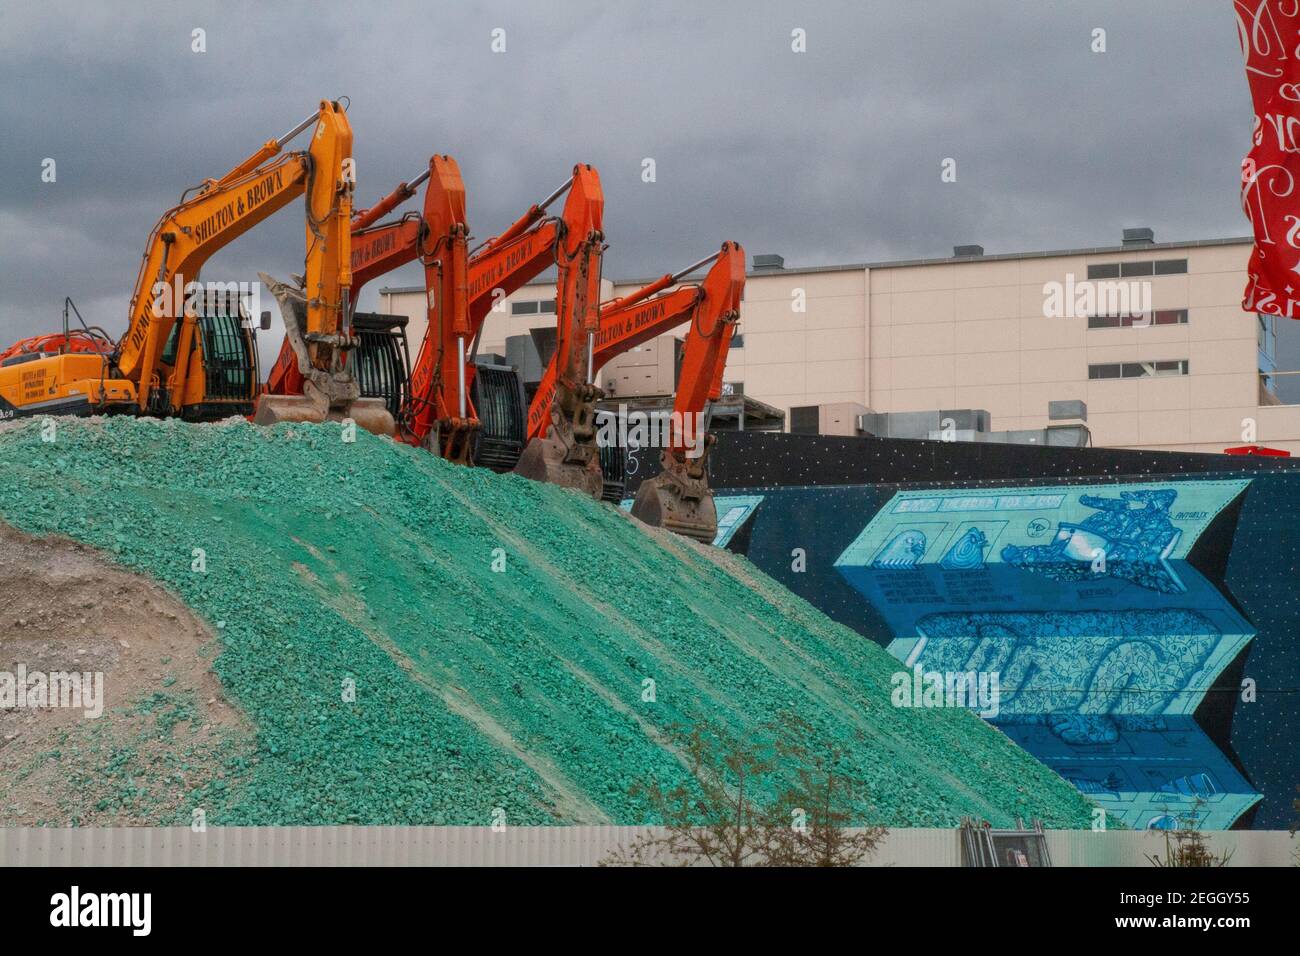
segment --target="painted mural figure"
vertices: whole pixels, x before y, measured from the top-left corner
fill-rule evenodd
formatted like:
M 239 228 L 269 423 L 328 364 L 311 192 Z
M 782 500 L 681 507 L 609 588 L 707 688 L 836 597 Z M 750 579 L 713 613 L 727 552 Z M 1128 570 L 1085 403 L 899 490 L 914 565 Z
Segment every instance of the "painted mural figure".
M 1025 546 L 1007 545 L 1000 554 L 1006 563 L 1042 573 L 1055 580 L 1076 581 L 1099 575 L 1119 578 L 1160 593 L 1181 593 L 1185 588 L 1166 561 L 1182 534 L 1169 515 L 1178 491 L 1171 489 L 1145 489 L 1121 492 L 1119 498 L 1083 494 L 1078 502 L 1098 512 L 1078 523 L 1060 521 L 1054 538 L 1049 544 Z
M 947 570 L 974 570 L 984 567 L 984 552 L 989 543 L 987 537 L 978 527 L 972 526 L 950 548 L 940 563 Z
M 873 563 L 875 568 L 898 570 L 915 568 L 924 556 L 928 542 L 924 533 L 916 529 L 907 529 L 899 532 L 890 540 Z

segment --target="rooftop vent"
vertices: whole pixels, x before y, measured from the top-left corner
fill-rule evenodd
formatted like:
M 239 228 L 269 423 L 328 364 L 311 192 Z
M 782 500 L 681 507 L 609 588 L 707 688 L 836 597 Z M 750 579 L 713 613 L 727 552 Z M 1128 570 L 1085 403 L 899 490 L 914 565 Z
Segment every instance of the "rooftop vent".
M 1048 407 L 1048 421 L 1077 420 L 1087 421 L 1087 404 L 1081 400 L 1049 400 Z
M 756 254 L 753 258 L 753 266 L 754 270 L 779 270 L 784 268 L 784 261 L 782 256 L 773 254 L 760 255 Z
M 1152 229 L 1148 227 L 1137 227 L 1135 228 L 1124 228 L 1122 234 L 1122 244 L 1125 246 L 1139 246 L 1148 245 L 1154 243 L 1154 233 Z
M 970 244 L 966 245 L 957 245 L 953 247 L 953 258 L 963 258 L 982 257 L 984 254 L 984 249 L 981 245 L 975 244 Z

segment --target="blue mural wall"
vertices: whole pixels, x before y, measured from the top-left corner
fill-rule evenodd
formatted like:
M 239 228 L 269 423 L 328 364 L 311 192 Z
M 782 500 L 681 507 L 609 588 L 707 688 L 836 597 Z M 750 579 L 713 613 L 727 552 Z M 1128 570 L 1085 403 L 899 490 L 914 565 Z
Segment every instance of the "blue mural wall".
M 1061 458 L 1073 473 L 1019 480 L 985 479 L 810 486 L 791 483 L 725 487 L 718 490 L 719 544 L 748 555 L 759 567 L 840 621 L 885 646 L 901 663 L 939 672 L 998 671 L 1002 698 L 994 724 L 1130 827 L 1160 827 L 1196 812 L 1205 828 L 1287 828 L 1296 820 L 1292 804 L 1300 778 L 1300 686 L 1300 474 L 1293 468 L 1259 467 L 1216 456 L 1155 456 L 1137 475 L 1083 478 L 1077 460 Z M 1192 458 L 1195 466 L 1162 478 L 1152 471 Z

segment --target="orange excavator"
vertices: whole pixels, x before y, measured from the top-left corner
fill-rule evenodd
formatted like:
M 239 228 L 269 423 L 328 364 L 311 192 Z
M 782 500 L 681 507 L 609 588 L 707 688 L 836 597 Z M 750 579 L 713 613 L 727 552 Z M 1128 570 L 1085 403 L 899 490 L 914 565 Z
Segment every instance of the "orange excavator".
M 425 267 L 427 328 L 397 421 L 397 438 L 410 444 L 429 448 L 456 462 L 485 464 L 504 471 L 515 466 L 526 443 L 522 392 L 516 377 L 474 364 L 471 351 L 493 306 L 553 265 L 558 266 L 557 317 L 582 302 L 598 300 L 599 248 L 594 262 L 583 240 L 599 230 L 603 198 L 596 169 L 579 164 L 570 178 L 501 233 L 480 245 L 466 261 L 465 189 L 454 159 L 434 156 L 426 173 L 399 187 L 353 221 L 353 289 L 358 289 L 368 280 L 419 258 Z M 292 394 L 299 386 L 286 346 L 267 380 L 267 392 Z M 423 214 L 413 212 L 394 222 L 374 224 L 408 198 L 427 180 Z M 594 299 L 579 279 L 582 269 L 595 274 Z M 567 194 L 561 215 L 547 216 L 548 207 Z M 488 426 L 480 418 L 480 404 Z
M 355 344 L 348 335 L 348 234 L 345 227 L 350 217 L 352 132 L 341 104 L 324 100 L 317 111 L 280 138 L 271 140 L 219 179 L 205 181 L 161 217 L 151 233 L 130 301 L 128 331 L 108 349 L 101 333 L 65 329 L 63 336 L 19 343 L 0 364 L 0 417 L 47 413 L 119 412 L 207 420 L 251 412 L 258 389 L 253 335 L 244 315 L 208 315 L 195 300 L 199 271 L 211 255 L 304 193 L 307 209 L 306 295 L 264 277 L 278 297 L 301 299 L 303 317 L 298 327 L 304 376 L 311 382 L 313 413 L 297 414 L 295 418 L 352 417 L 370 430 L 392 432 L 391 415 L 372 413 L 341 365 L 341 356 Z M 308 150 L 281 154 L 285 144 L 310 127 L 315 127 Z
M 529 437 L 523 410 L 525 394 L 512 370 L 476 365 L 472 359 L 487 317 L 496 305 L 550 267 L 557 266 L 557 330 L 576 324 L 585 329 L 599 321 L 593 313 L 599 300 L 600 262 L 603 251 L 603 192 L 597 170 L 588 164 L 577 164 L 570 178 L 504 230 L 475 249 L 470 261 L 468 319 L 474 346 L 469 360 L 462 365 L 476 400 L 474 414 L 482 419 L 485 427 L 478 441 L 474 460 L 498 470 L 518 470 L 528 451 Z M 600 489 L 599 463 L 592 430 L 590 440 L 580 425 L 581 440 L 590 441 L 590 454 L 578 463 L 580 487 Z M 534 458 L 533 473 L 522 472 L 537 480 L 571 477 L 574 466 L 563 461 L 551 466 Z M 547 209 L 562 196 L 566 198 L 559 216 L 547 215 Z
M 631 512 L 641 520 L 702 541 L 713 541 L 717 527 L 716 511 L 707 482 L 706 459 L 714 438 L 704 430 L 703 419 L 708 403 L 720 398 L 727 356 L 738 319 L 745 280 L 745 253 L 737 242 L 725 242 L 720 251 L 676 273 L 666 275 L 635 292 L 603 305 L 591 360 L 593 375 L 615 356 L 689 321 L 672 412 L 668 418 L 667 444 L 661 452 L 662 472 L 641 484 Z M 554 359 L 544 372 L 528 414 L 529 438 L 546 433 L 556 378 L 556 364 Z M 712 266 L 700 284 L 678 284 L 685 278 L 712 261 Z
M 715 440 L 700 424 L 707 404 L 721 398 L 722 380 L 730 345 L 738 319 L 745 280 L 745 257 L 740 245 L 727 242 L 701 287 L 703 301 L 693 320 L 684 345 L 678 386 L 670 421 L 670 442 L 661 452 L 661 473 L 641 483 L 632 508 L 632 515 L 653 526 L 664 528 L 711 543 L 717 532 L 716 508 L 707 482 L 707 455 Z
M 23 361 L 30 361 L 34 357 L 45 357 L 73 352 L 91 352 L 101 354 L 112 353 L 115 344 L 109 335 L 100 327 L 87 325 L 70 297 L 65 297 L 63 316 L 63 331 L 59 333 L 47 333 L 20 340 L 0 352 L 0 364 L 14 360 L 12 364 L 19 364 Z M 81 329 L 70 328 L 70 311 L 83 324 Z

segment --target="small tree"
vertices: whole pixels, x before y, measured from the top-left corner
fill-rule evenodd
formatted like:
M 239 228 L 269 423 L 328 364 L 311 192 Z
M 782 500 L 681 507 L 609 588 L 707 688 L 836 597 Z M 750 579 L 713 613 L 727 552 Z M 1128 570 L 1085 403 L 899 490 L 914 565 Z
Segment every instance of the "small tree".
M 1213 868 L 1226 866 L 1234 852 L 1230 849 L 1216 855 L 1210 849 L 1203 833 L 1199 828 L 1199 811 L 1204 802 L 1198 798 L 1190 811 L 1186 814 L 1175 818 L 1178 822 L 1178 826 L 1163 831 L 1165 850 L 1163 857 L 1149 853 L 1147 857 L 1156 867 L 1175 868 Z
M 689 778 L 666 791 L 656 782 L 633 785 L 631 794 L 644 797 L 664 822 L 665 833 L 645 835 L 602 862 L 602 865 L 667 865 L 689 866 L 698 863 L 727 867 L 762 865 L 766 862 L 768 837 L 765 812 L 755 798 L 773 765 L 770 748 L 738 740 L 701 722 L 688 731 L 677 725 L 669 730 L 670 741 L 682 754 Z
M 774 804 L 769 821 L 769 864 L 779 866 L 839 867 L 859 865 L 873 853 L 886 832 L 882 826 L 851 830 L 853 809 L 864 794 L 864 788 L 844 771 L 845 753 L 835 746 L 821 753 L 810 753 L 804 744 L 778 743 L 778 752 L 799 761 L 796 784 L 783 792 Z
M 645 835 L 605 860 L 601 865 L 693 865 L 701 862 L 716 866 L 849 866 L 863 862 L 886 832 L 880 827 L 849 831 L 856 799 L 865 795 L 865 788 L 844 770 L 845 754 L 836 748 L 816 750 L 808 745 L 814 731 L 805 721 L 792 717 L 760 727 L 760 740 L 741 741 L 702 722 L 687 731 L 679 726 L 669 730 L 670 740 L 682 754 L 689 777 L 668 791 L 655 782 L 632 787 L 632 794 L 644 796 L 664 822 L 663 832 Z M 780 768 L 794 767 L 794 780 L 777 793 L 776 777 Z

